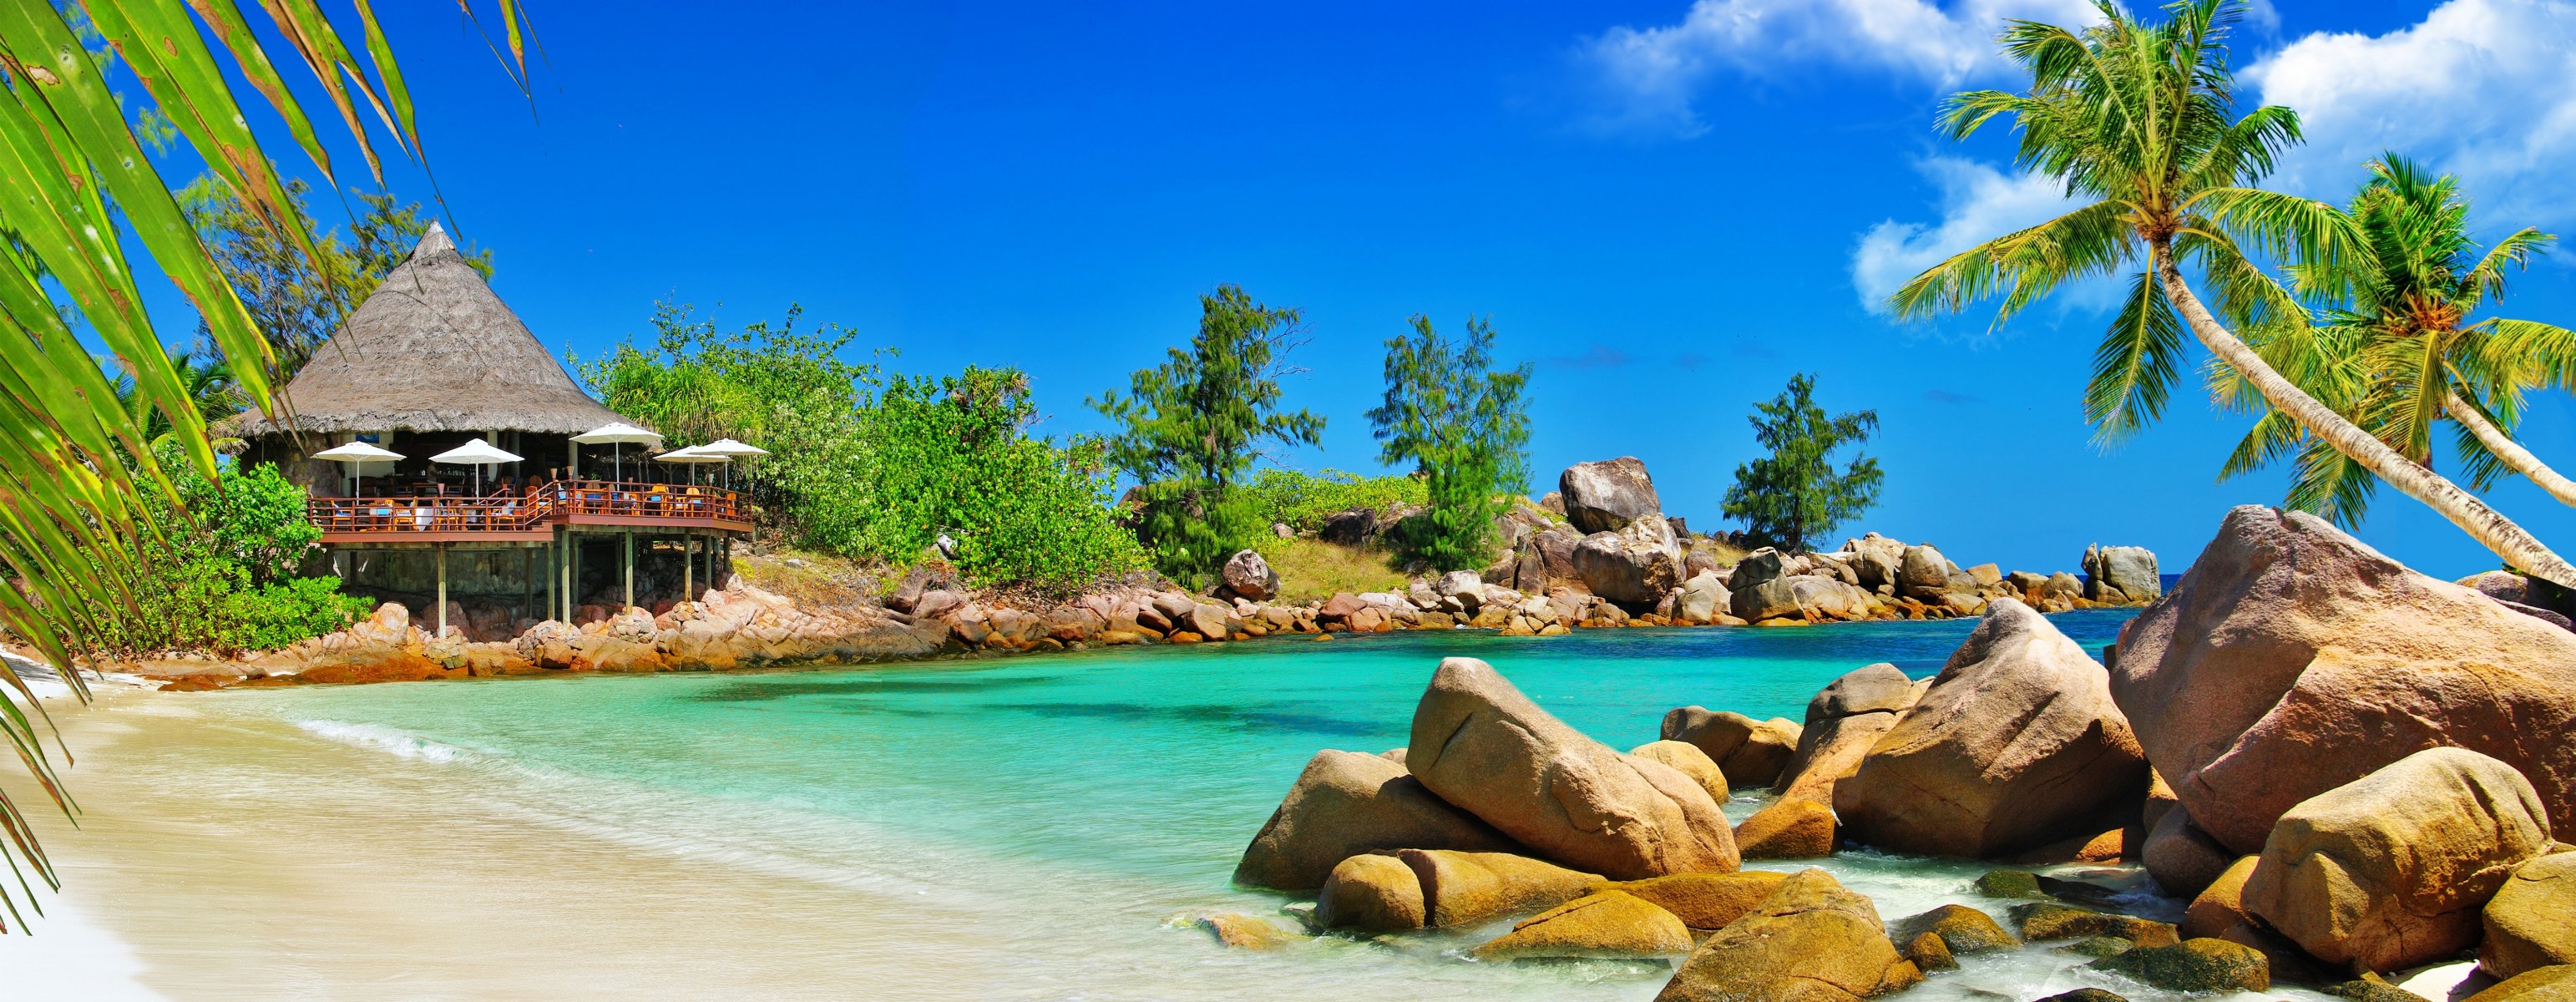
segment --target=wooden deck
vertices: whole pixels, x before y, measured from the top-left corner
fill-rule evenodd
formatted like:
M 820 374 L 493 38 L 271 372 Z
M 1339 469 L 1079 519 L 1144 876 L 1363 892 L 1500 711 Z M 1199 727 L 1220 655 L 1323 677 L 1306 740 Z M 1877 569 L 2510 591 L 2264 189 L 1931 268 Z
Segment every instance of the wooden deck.
M 543 541 L 551 538 L 557 526 L 589 526 L 749 533 L 751 522 L 734 491 L 708 487 L 603 481 L 555 481 L 521 493 L 488 496 L 422 495 L 308 499 L 308 512 L 325 545 Z

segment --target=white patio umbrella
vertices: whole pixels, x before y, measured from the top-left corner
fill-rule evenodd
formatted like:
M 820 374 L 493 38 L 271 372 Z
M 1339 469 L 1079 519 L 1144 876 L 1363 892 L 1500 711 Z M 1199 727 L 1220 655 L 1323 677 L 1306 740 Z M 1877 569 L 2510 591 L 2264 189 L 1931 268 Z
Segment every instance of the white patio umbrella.
M 622 444 L 631 443 L 657 445 L 665 438 L 659 433 L 618 422 L 610 424 L 583 434 L 571 437 L 573 442 L 584 444 L 613 444 L 613 476 L 622 480 Z
M 362 489 L 364 468 L 367 463 L 397 461 L 403 459 L 403 455 L 363 441 L 351 442 L 312 454 L 312 458 L 330 459 L 346 464 L 351 474 L 358 482 L 358 487 Z M 356 493 L 363 492 L 352 489 Z
M 690 484 L 694 485 L 694 466 L 706 464 L 725 464 L 731 462 L 731 457 L 722 455 L 713 455 L 700 451 L 704 447 L 688 447 L 662 453 L 654 457 L 656 461 L 679 464 L 688 464 L 692 467 Z
M 492 447 L 485 439 L 476 438 L 461 446 L 431 457 L 431 461 L 474 466 L 475 494 L 480 494 L 480 475 L 484 466 L 519 462 L 523 457 Z
M 769 455 L 769 451 L 728 438 L 691 448 L 697 453 L 732 458 L 744 458 Z M 729 489 L 729 464 L 727 470 L 727 485 Z

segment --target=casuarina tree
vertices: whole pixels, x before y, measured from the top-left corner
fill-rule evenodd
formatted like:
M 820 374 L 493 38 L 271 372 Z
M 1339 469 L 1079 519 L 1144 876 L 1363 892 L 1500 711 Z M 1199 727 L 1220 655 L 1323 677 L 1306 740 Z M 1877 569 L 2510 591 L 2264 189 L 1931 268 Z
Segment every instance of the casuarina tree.
M 1493 520 L 1507 503 L 1506 493 L 1525 489 L 1529 425 L 1523 394 L 1531 372 L 1529 366 L 1494 372 L 1491 355 L 1492 331 L 1488 320 L 1469 318 L 1464 339 L 1453 341 L 1437 332 L 1427 317 L 1417 315 L 1410 320 L 1414 332 L 1388 339 L 1384 370 L 1386 386 L 1383 404 L 1369 413 L 1381 446 L 1381 461 L 1391 465 L 1409 462 L 1426 481 L 1430 506 L 1427 528 L 1408 542 L 1416 554 L 1441 571 L 1481 567 L 1489 561 Z
M 1875 458 L 1858 454 L 1838 471 L 1832 458 L 1847 447 L 1858 449 L 1879 426 L 1874 409 L 1830 415 L 1812 401 L 1813 375 L 1793 375 L 1783 393 L 1757 408 L 1750 418 L 1757 442 L 1771 455 L 1739 466 L 1721 507 L 1726 517 L 1745 521 L 1751 541 L 1797 553 L 1806 549 L 1809 541 L 1860 515 L 1875 503 L 1883 475 Z
M 1120 428 L 1103 442 L 1109 462 L 1137 481 L 1137 534 L 1164 573 L 1190 580 L 1210 574 L 1235 551 L 1248 547 L 1262 530 L 1257 513 L 1233 495 L 1232 487 L 1250 471 L 1266 446 L 1318 443 L 1325 419 L 1304 410 L 1282 411 L 1280 377 L 1293 372 L 1284 359 L 1303 340 L 1300 311 L 1256 303 L 1237 286 L 1226 285 L 1203 297 L 1201 325 L 1186 350 L 1173 347 L 1163 365 L 1134 372 L 1126 396 L 1113 391 L 1087 402 Z

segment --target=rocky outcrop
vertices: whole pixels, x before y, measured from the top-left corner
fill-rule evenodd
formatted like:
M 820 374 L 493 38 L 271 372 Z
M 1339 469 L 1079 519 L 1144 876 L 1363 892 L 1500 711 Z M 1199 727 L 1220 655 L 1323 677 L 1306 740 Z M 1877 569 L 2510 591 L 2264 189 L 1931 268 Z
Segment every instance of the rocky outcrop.
M 1391 932 L 1426 928 L 1428 914 L 1419 879 L 1411 868 L 1390 855 L 1360 854 L 1341 861 L 1332 869 L 1318 894 L 1314 920 L 1320 927 L 1368 933 Z
M 2087 547 L 2081 563 L 2085 579 L 2085 597 L 2096 603 L 2112 605 L 2133 605 L 2151 603 L 2163 594 L 2155 554 L 2142 547 L 2105 546 L 2097 544 Z
M 2490 975 L 2502 979 L 2547 966 L 2576 963 L 2576 851 L 2562 851 L 2526 862 L 2517 868 L 2483 909 L 2479 964 Z
M 1600 531 L 1587 536 L 1573 549 L 1572 560 L 1575 575 L 1594 594 L 1611 601 L 1634 605 L 1653 605 L 1681 585 L 1681 561 L 1674 537 L 1661 515 L 1652 513 L 1637 516 L 1615 531 Z
M 1798 872 L 1752 912 L 1724 927 L 1694 951 L 1657 997 L 1658 1002 L 1737 1002 L 1741 1000 L 1792 999 L 1841 1002 L 1886 995 L 1921 981 L 1921 971 L 1897 952 L 1869 899 L 1844 889 L 1821 869 Z
M 2550 826 L 2537 796 L 2519 774 L 2497 759 L 2458 748 L 2435 748 L 2416 753 L 2349 784 L 2302 802 L 2281 816 L 2243 890 L 2244 908 L 2321 960 L 2377 971 L 2395 970 L 2447 956 L 2478 942 L 2481 909 L 2521 864 L 2542 852 L 2550 840 Z
M 2191 900 L 2178 927 L 2178 934 L 2187 938 L 2213 937 L 2224 934 L 2227 930 L 2250 917 L 2243 902 L 2244 886 L 2261 858 L 2249 855 L 2241 858 L 2224 870 Z
M 2020 941 L 1985 912 L 1964 905 L 1950 904 L 1901 920 L 1895 927 L 1893 939 L 1910 942 L 1923 935 L 1935 936 L 1943 943 L 1945 951 L 1954 956 L 1975 954 L 2020 946 Z
M 1430 928 L 1457 928 L 1475 925 L 1503 916 L 1550 908 L 1580 896 L 1602 882 L 1599 875 L 1572 870 L 1516 854 L 1438 850 L 1404 850 L 1396 856 L 1417 877 Z
M 1794 753 L 1801 738 L 1799 726 L 1780 717 L 1761 722 L 1731 711 L 1711 711 L 1697 705 L 1670 710 L 1661 722 L 1661 737 L 1665 740 L 1682 741 L 1695 745 L 1715 761 L 1731 782 L 1764 786 L 1775 781 Z
M 1778 872 L 1749 870 L 1725 873 L 1708 872 L 1673 875 L 1607 885 L 1653 903 L 1679 917 L 1689 929 L 1705 932 L 1722 928 L 1756 908 L 1778 890 L 1787 875 Z
M 1709 794 L 1713 802 L 1722 804 L 1732 796 L 1729 782 L 1720 767 L 1695 745 L 1680 741 L 1660 740 L 1631 749 L 1630 755 L 1657 762 L 1681 772 L 1690 778 Z
M 1872 746 L 1913 706 L 1928 685 L 1911 680 L 1891 664 L 1879 663 L 1854 670 L 1826 686 L 1807 705 L 1796 749 L 1774 787 L 1784 799 L 1805 799 L 1830 804 L 1835 783 L 1856 771 Z
M 2417 750 L 2446 745 L 2474 750 L 2503 761 L 2528 779 L 2554 819 L 2576 815 L 2576 742 L 2536 736 L 2576 733 L 2576 636 L 2463 587 L 2416 574 L 2313 516 L 2248 506 L 2235 509 L 2177 587 L 2123 628 L 2112 673 L 2112 692 L 2192 820 L 2234 855 L 2260 851 L 2279 817 L 2294 805 L 2362 777 Z
M 2144 946 L 2095 961 L 2087 967 L 2122 975 L 2152 987 L 2179 993 L 2262 992 L 2270 989 L 2270 966 L 2264 955 L 2246 946 L 2213 938 L 2199 938 L 2162 946 Z
M 2153 879 L 2166 894 L 2177 897 L 2195 896 L 2217 878 L 2238 856 L 2193 824 L 2186 809 L 2171 809 L 2153 825 L 2144 841 L 2140 855 L 2141 861 Z
M 1337 864 L 1356 854 L 1412 848 L 1509 851 L 1517 847 L 1488 825 L 1438 799 L 1397 762 L 1374 755 L 1326 749 L 1314 755 L 1272 816 L 1246 849 L 1233 878 L 1242 885 L 1300 892 L 1319 887 Z
M 2576 964 L 2539 968 L 2505 980 L 2469 996 L 2462 1002 L 2559 1002 L 2576 997 Z
M 1277 593 L 1280 583 L 1279 575 L 1257 551 L 1246 549 L 1234 554 L 1221 569 L 1221 583 L 1228 594 L 1255 602 L 1264 601 Z
M 1617 890 L 1603 890 L 1555 907 L 1516 924 L 1511 932 L 1476 948 L 1471 955 L 1484 960 L 1544 958 L 1648 958 L 1686 954 L 1693 946 L 1689 931 L 1677 917 L 1653 904 Z
M 2148 770 L 2135 738 L 2110 696 L 2104 670 L 2044 618 L 2015 600 L 2000 599 L 1915 705 L 1875 744 L 1855 774 L 1835 784 L 1835 807 L 1851 840 L 1891 849 L 1940 855 L 1986 857 L 2094 833 L 2106 808 L 2143 797 Z
M 1735 837 L 1739 852 L 1744 859 L 1810 859 L 1833 855 L 1836 843 L 1837 822 L 1831 810 L 1820 802 L 1802 799 L 1783 799 L 1754 813 L 1735 829 Z
M 1692 574 L 1683 584 L 1675 606 L 1674 620 L 1689 625 L 1697 625 L 1715 622 L 1718 616 L 1731 612 L 1731 594 L 1717 573 L 1713 569 Z
M 1609 460 L 1578 463 L 1566 469 L 1560 476 L 1559 491 L 1566 520 L 1585 534 L 1618 531 L 1642 516 L 1661 516 L 1662 507 L 1643 462 L 1633 456 Z
M 1632 879 L 1671 873 L 1735 869 L 1739 862 L 1730 829 L 1714 801 L 1690 778 L 1659 763 L 1624 756 L 1569 727 L 1534 704 L 1482 660 L 1452 657 L 1442 662 L 1416 709 L 1406 763 L 1426 788 L 1549 859 L 1614 878 Z

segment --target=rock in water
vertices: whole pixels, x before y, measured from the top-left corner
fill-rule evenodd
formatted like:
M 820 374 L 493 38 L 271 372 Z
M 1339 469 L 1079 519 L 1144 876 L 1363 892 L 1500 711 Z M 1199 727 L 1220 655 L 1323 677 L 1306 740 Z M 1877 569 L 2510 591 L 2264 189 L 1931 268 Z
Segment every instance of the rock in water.
M 2160 771 L 2197 824 L 2235 855 L 2259 851 L 2283 811 L 2418 750 L 2450 744 L 2500 758 L 2529 780 L 2555 819 L 2576 815 L 2576 742 L 2563 739 L 2576 725 L 2576 635 L 2507 608 L 2472 590 L 2416 574 L 2312 516 L 2247 505 L 2233 510 L 2180 585 L 2122 629 L 2111 689 Z
M 1249 548 L 1236 553 L 1226 562 L 1221 571 L 1222 584 L 1233 594 L 1254 602 L 1264 601 L 1277 593 L 1280 582 L 1279 576 L 1260 554 Z
M 1326 749 L 1312 758 L 1276 811 L 1245 852 L 1233 879 L 1239 884 L 1290 891 L 1317 889 L 1340 861 L 1362 853 L 1410 848 L 1440 848 L 1479 851 L 1509 851 L 1518 847 L 1489 826 L 1434 796 L 1398 762 L 1374 755 Z
M 1695 745 L 1680 741 L 1660 740 L 1633 748 L 1629 754 L 1657 762 L 1677 770 L 1689 777 L 1711 796 L 1713 801 L 1722 804 L 1732 796 L 1729 782 L 1720 767 Z
M 2248 855 L 2228 867 L 2189 903 L 2177 933 L 2186 938 L 2215 937 L 2248 918 L 2242 899 L 2245 885 L 2260 858 Z
M 1892 993 L 1922 980 L 1921 971 L 1897 952 L 1869 899 L 1843 888 L 1822 870 L 1809 869 L 1792 876 L 1762 905 L 1722 929 L 1695 950 L 1657 997 L 1658 1002 L 1754 1002 L 1758 1000 L 1844 1002 Z
M 1687 954 L 1693 946 L 1689 931 L 1677 917 L 1656 905 L 1617 890 L 1605 890 L 1565 903 L 1517 924 L 1511 932 L 1476 948 L 1471 954 L 1480 959 L 1557 958 L 1649 958 Z
M 2023 939 L 2034 941 L 2076 939 L 2110 936 L 2126 939 L 2139 946 L 2169 945 L 2180 941 L 2173 925 L 2130 916 L 2113 914 L 2049 902 L 2033 902 L 2011 906 L 2008 913 L 2019 925 Z
M 1583 533 L 1616 532 L 1641 516 L 1661 514 L 1660 502 L 1644 464 L 1636 457 L 1621 457 L 1611 460 L 1579 463 L 1564 470 L 1560 477 L 1560 490 L 1565 518 Z
M 2102 546 L 2098 544 L 2087 548 L 2082 561 L 2085 577 L 2086 597 L 2096 602 L 2119 605 L 2146 604 L 2162 596 L 2161 578 L 2154 553 L 2142 547 Z
M 2020 946 L 2019 940 L 1982 910 L 1952 903 L 1902 920 L 1895 927 L 1894 938 L 1910 941 L 1919 936 L 1929 935 L 1937 937 L 1951 955 L 1966 955 Z
M 1690 930 L 1711 931 L 1722 928 L 1753 910 L 1780 888 L 1788 875 L 1776 872 L 1748 870 L 1728 873 L 1699 873 L 1681 874 L 1606 885 L 1653 903 L 1677 916 Z
M 1783 799 L 1807 799 L 1830 805 L 1835 784 L 1856 771 L 1870 749 L 1918 699 L 1924 688 L 1891 664 L 1881 663 L 1854 670 L 1826 686 L 1808 704 L 1796 749 L 1774 787 Z
M 2167 895 L 2178 897 L 2194 896 L 2208 886 L 2238 857 L 2193 824 L 2186 809 L 2170 809 L 2152 827 L 2142 846 L 2141 860 L 2152 878 Z
M 1579 897 L 1602 882 L 1598 875 L 1579 872 L 1519 855 L 1438 850 L 1404 850 L 1395 857 L 1412 870 L 1418 881 L 1429 928 L 1454 928 L 1478 924 L 1501 916 L 1550 908 Z
M 1754 785 L 1767 785 L 1774 781 L 1794 753 L 1801 737 L 1799 726 L 1779 717 L 1763 722 L 1729 711 L 1711 711 L 1697 705 L 1670 710 L 1661 723 L 1661 738 L 1694 744 L 1715 761 L 1731 781 Z
M 1740 861 L 1726 820 L 1711 797 L 1686 775 L 1658 763 L 1624 756 L 1578 732 L 1542 710 L 1480 659 L 1450 658 L 1442 662 L 1416 709 L 1406 759 L 1415 776 L 1438 797 L 1471 813 L 1549 859 L 1623 880 L 1671 873 L 1736 869 Z
M 2260 992 L 2270 989 L 2269 963 L 2262 954 L 2241 944 L 2203 937 L 2165 946 L 2144 946 L 2088 964 L 2093 968 L 2121 974 L 2153 987 L 2183 993 Z
M 1835 810 L 1852 840 L 1899 851 L 1985 858 L 2095 832 L 2092 824 L 2113 804 L 2142 798 L 2148 768 L 2126 721 L 2111 700 L 2104 670 L 2043 617 L 2016 600 L 2000 597 L 1917 703 L 1876 743 L 1855 774 L 1835 784 Z
M 1575 547 L 1572 556 L 1574 573 L 1592 593 L 1608 600 L 1633 605 L 1652 605 L 1681 585 L 1681 559 L 1676 540 L 1662 516 L 1655 514 L 1640 515 L 1616 531 L 1597 532 L 1587 536 Z
M 2527 862 L 2518 868 L 2483 910 L 2484 934 L 2479 951 L 2480 967 L 2501 980 L 2543 967 L 2576 963 L 2576 852 L 2560 852 Z
M 1351 930 L 1366 933 L 1391 932 L 1425 928 L 1430 919 L 1418 875 L 1401 861 L 1389 855 L 1364 854 L 1351 856 L 1334 867 L 1319 892 L 1314 920 L 1323 928 Z
M 2518 866 L 2538 854 L 2551 842 L 2547 818 L 2530 784 L 2499 760 L 2460 748 L 2435 748 L 2415 753 L 2364 778 L 2300 803 L 2280 818 L 2243 890 L 2244 908 L 2321 960 L 2384 972 L 2431 961 L 2476 944 L 2480 933 L 2480 911 Z
M 2468 997 L 2464 1002 L 2565 1002 L 2576 997 L 2576 964 L 2539 968 L 2496 984 Z
M 1808 859 L 1833 855 L 1836 843 L 1836 820 L 1831 810 L 1822 803 L 1803 799 L 1783 799 L 1754 813 L 1735 832 L 1739 853 L 1744 859 Z

